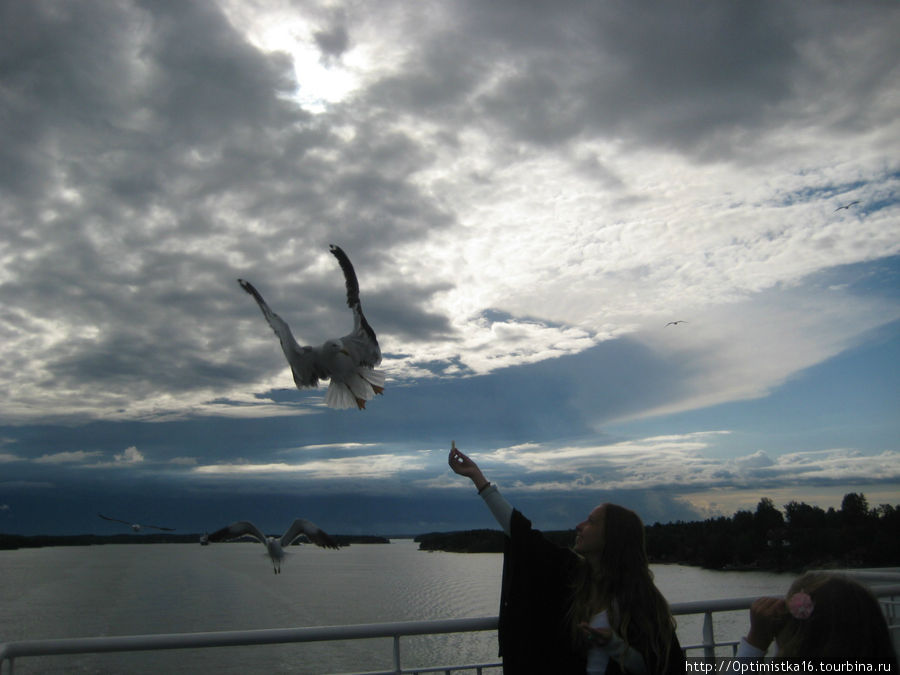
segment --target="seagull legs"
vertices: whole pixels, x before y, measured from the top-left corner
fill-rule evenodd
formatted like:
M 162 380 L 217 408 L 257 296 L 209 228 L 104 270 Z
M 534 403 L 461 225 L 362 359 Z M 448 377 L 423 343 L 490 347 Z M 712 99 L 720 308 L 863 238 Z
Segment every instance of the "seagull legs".
M 355 395 L 355 399 L 359 410 L 365 409 L 366 405 L 366 400 Z M 383 395 L 384 387 L 373 385 L 371 385 L 372 389 L 376 395 Z

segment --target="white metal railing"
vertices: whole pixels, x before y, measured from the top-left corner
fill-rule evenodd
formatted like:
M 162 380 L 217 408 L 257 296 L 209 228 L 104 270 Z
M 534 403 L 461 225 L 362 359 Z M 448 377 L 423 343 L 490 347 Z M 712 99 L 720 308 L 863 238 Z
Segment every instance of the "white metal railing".
M 498 616 L 491 617 L 295 628 L 99 637 L 29 640 L 0 643 L 0 675 L 4 672 L 4 663 L 9 663 L 8 674 L 13 675 L 15 659 L 19 657 L 194 648 L 352 640 L 390 637 L 393 641 L 393 669 L 389 671 L 373 671 L 356 675 L 393 675 L 468 670 L 480 675 L 486 669 L 500 669 L 500 662 L 420 668 L 404 670 L 401 665 L 400 638 L 409 636 L 497 630 Z M 704 657 L 714 658 L 716 647 L 736 649 L 736 641 L 715 641 L 713 614 L 720 612 L 748 609 L 757 596 L 737 598 L 674 603 L 670 607 L 674 615 L 704 614 L 701 643 L 681 646 L 686 655 L 693 650 L 702 650 Z M 900 629 L 897 610 L 900 605 L 900 583 L 870 587 L 874 594 L 881 599 L 893 635 Z M 895 573 L 888 579 L 896 581 L 899 576 Z
M 5 661 L 9 662 L 12 675 L 16 657 L 194 648 L 201 648 L 381 638 L 393 638 L 394 669 L 384 674 L 422 672 L 426 670 L 403 671 L 400 664 L 400 638 L 406 636 L 496 630 L 498 617 L 475 618 L 364 624 L 354 625 L 189 633 L 31 640 L 27 640 L 0 644 L 0 674 Z M 492 667 L 490 663 L 466 666 L 472 669 Z

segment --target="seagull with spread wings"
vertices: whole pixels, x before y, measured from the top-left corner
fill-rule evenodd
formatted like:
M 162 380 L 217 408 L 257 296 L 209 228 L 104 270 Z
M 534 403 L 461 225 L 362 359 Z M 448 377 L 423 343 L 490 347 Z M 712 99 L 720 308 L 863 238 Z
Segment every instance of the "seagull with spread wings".
M 285 533 L 279 538 L 267 536 L 250 521 L 237 521 L 209 535 L 207 539 L 211 542 L 219 542 L 231 540 L 245 536 L 249 536 L 266 545 L 268 555 L 272 561 L 274 573 L 279 574 L 281 570 L 281 564 L 286 555 L 284 548 L 291 544 L 302 535 L 306 535 L 309 540 L 320 547 L 338 549 L 339 545 L 326 533 L 310 521 L 303 519 L 296 519 Z
M 237 279 L 241 287 L 255 299 L 264 317 L 279 338 L 285 356 L 291 368 L 295 384 L 299 389 L 316 387 L 320 379 L 331 379 L 325 398 L 326 406 L 341 409 L 356 407 L 364 410 L 367 401 L 384 392 L 385 374 L 373 368 L 381 362 L 382 357 L 375 333 L 362 312 L 359 296 L 359 284 L 353 267 L 348 257 L 340 247 L 331 244 L 330 251 L 337 259 L 345 276 L 348 305 L 353 312 L 354 324 L 352 332 L 340 338 L 329 339 L 320 346 L 300 346 L 295 339 L 288 324 L 269 308 L 266 302 L 254 286 L 244 279 Z
M 687 321 L 683 320 L 678 320 L 674 321 L 671 321 L 667 323 L 665 327 L 667 327 L 670 325 L 676 325 L 676 326 L 682 323 L 687 323 Z
M 129 521 L 108 517 L 98 512 L 99 517 L 105 520 L 126 524 L 130 526 L 134 532 L 138 532 L 143 528 L 150 528 L 165 531 L 174 531 L 175 528 L 166 527 L 151 525 L 143 525 Z
M 855 200 L 843 205 L 842 205 L 836 208 L 835 211 L 836 212 L 840 210 L 849 210 L 850 207 L 859 204 L 860 202 L 859 200 Z

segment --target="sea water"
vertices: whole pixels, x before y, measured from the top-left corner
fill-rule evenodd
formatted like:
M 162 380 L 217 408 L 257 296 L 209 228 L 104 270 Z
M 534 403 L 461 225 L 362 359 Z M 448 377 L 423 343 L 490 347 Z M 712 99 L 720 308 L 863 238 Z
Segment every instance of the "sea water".
M 332 551 L 309 545 L 291 547 L 280 574 L 275 574 L 262 546 L 257 543 L 200 544 L 142 544 L 57 547 L 0 551 L 0 642 L 29 639 L 239 630 L 494 616 L 498 613 L 502 563 L 502 555 L 422 552 L 412 540 L 394 540 L 389 544 L 358 544 Z M 339 642 L 18 658 L 15 673 L 345 673 L 392 668 L 392 642 L 389 638 Z M 652 566 L 658 586 L 670 602 L 784 593 L 792 576 L 759 572 L 718 572 L 677 565 Z M 463 634 L 401 638 L 403 668 L 496 661 L 497 647 L 495 631 Z M 747 629 L 747 610 L 716 615 L 716 639 L 738 639 Z M 702 617 L 678 617 L 681 644 L 700 643 Z

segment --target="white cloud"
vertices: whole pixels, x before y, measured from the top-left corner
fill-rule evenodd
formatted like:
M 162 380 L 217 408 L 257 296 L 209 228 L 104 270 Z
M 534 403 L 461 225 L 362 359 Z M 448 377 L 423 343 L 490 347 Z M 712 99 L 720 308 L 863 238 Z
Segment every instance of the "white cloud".
M 477 461 L 499 484 L 521 491 L 555 491 L 639 489 L 644 490 L 664 489 L 677 493 L 689 493 L 701 489 L 748 488 L 754 486 L 773 486 L 900 482 L 900 451 L 886 451 L 873 455 L 853 450 L 835 449 L 813 452 L 786 453 L 773 458 L 762 450 L 736 458 L 715 457 L 716 439 L 729 432 L 711 431 L 653 437 L 604 445 L 561 446 L 549 443 L 501 448 L 479 454 Z M 453 482 L 433 487 L 454 487 Z
M 34 462 L 42 464 L 80 464 L 101 455 L 101 451 L 66 451 L 47 455 L 43 455 L 35 459 Z
M 350 442 L 346 443 L 336 443 L 314 444 L 299 446 L 291 450 L 299 451 L 339 450 L 364 450 L 379 447 L 383 444 L 377 443 L 369 443 Z
M 742 457 L 735 459 L 735 464 L 740 467 L 751 468 L 761 468 L 773 466 L 774 462 L 765 451 L 760 450 L 748 456 Z
M 196 458 L 192 457 L 177 457 L 169 460 L 168 463 L 173 465 L 180 466 L 196 466 L 198 462 Z
M 144 462 L 144 455 L 134 446 L 130 446 L 121 453 L 114 454 L 114 462 L 117 464 L 138 464 Z
M 234 477 L 267 475 L 275 478 L 290 474 L 299 474 L 306 478 L 319 480 L 330 479 L 382 479 L 402 474 L 406 472 L 422 470 L 427 466 L 423 458 L 414 454 L 408 455 L 399 454 L 382 454 L 314 460 L 292 463 L 281 462 L 259 463 L 248 462 L 212 464 L 195 467 L 192 471 L 197 475 L 230 476 Z

